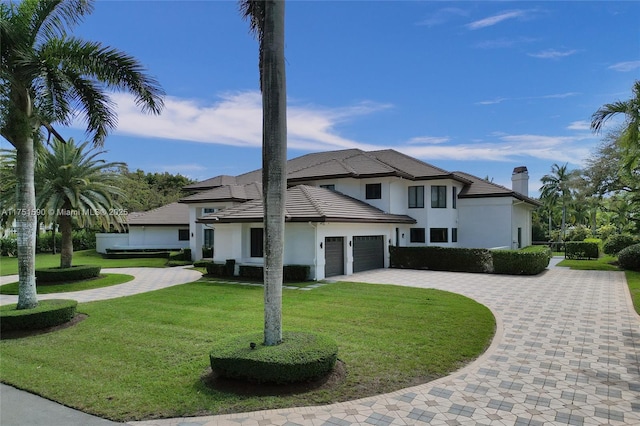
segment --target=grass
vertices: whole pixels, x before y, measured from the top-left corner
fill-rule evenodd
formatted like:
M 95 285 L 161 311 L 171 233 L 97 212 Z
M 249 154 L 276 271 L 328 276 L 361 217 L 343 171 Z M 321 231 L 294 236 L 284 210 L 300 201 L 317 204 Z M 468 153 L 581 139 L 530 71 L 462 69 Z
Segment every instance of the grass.
M 565 267 L 570 267 L 571 269 L 582 270 L 618 271 L 620 270 L 616 265 L 610 264 L 616 261 L 616 257 L 612 256 L 603 256 L 598 259 L 586 260 L 577 260 L 565 259 L 558 264 L 558 266 Z
M 77 281 L 66 283 L 57 283 L 42 285 L 37 285 L 37 294 L 47 294 L 65 292 L 70 292 L 94 289 L 125 283 L 134 279 L 134 276 L 123 274 L 102 274 L 97 278 Z M 18 295 L 18 281 L 0 286 L 0 294 L 13 295 Z
M 335 338 L 339 347 L 339 358 L 346 363 L 347 373 L 345 381 L 333 387 L 300 394 L 273 396 L 240 396 L 206 387 L 201 380 L 209 364 L 208 355 L 214 342 L 231 335 L 262 331 L 263 320 L 263 290 L 259 287 L 232 285 L 208 281 L 200 281 L 125 298 L 80 304 L 77 311 L 88 314 L 88 318 L 73 327 L 54 333 L 0 342 L 2 360 L 1 381 L 89 413 L 119 421 L 215 414 L 297 406 L 315 405 L 348 400 L 396 390 L 447 375 L 480 355 L 489 345 L 495 329 L 495 320 L 487 308 L 468 298 L 439 290 L 352 283 L 335 283 L 309 291 L 285 290 L 283 305 L 284 330 L 317 332 Z
M 632 271 L 625 271 L 627 281 L 631 295 L 632 299 L 636 311 L 640 316 L 640 272 Z
M 168 259 L 160 258 L 144 258 L 122 259 L 106 259 L 94 250 L 75 251 L 73 257 L 73 265 L 88 264 L 92 264 L 99 265 L 105 268 L 136 267 L 165 267 Z M 36 254 L 36 268 L 56 267 L 60 265 L 60 254 L 50 254 L 44 253 L 42 254 Z M 13 275 L 18 273 L 17 258 L 13 257 L 0 257 L 0 276 L 9 275 Z

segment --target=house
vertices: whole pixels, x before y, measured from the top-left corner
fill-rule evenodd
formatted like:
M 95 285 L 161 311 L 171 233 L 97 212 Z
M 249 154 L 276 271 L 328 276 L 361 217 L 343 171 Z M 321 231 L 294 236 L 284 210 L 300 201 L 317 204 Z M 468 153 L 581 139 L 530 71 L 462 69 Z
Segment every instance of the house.
M 511 190 L 463 172 L 449 172 L 393 150 L 365 151 L 357 149 L 308 154 L 288 161 L 284 264 L 305 264 L 311 267 L 311 279 L 317 279 L 389 266 L 388 247 L 435 245 L 449 247 L 484 248 L 520 248 L 531 244 L 531 213 L 540 203 L 528 197 L 528 173 L 525 166 L 513 170 Z M 262 247 L 263 236 L 261 169 L 238 176 L 220 176 L 185 187 L 194 193 L 180 200 L 189 210 L 190 246 L 195 259 L 201 259 L 203 246 L 214 246 L 213 260 L 223 262 L 231 258 L 238 264 L 263 264 Z

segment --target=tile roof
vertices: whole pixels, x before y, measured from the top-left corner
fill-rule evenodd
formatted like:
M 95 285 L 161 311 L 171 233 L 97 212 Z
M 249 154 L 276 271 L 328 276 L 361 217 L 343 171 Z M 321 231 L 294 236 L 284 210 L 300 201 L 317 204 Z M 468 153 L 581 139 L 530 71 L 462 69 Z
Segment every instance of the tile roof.
M 542 204 L 539 201 L 502 186 L 464 172 L 457 171 L 453 173 L 469 181 L 471 184 L 464 187 L 457 196 L 460 198 L 470 198 L 493 197 L 503 197 L 510 196 L 533 205 L 538 206 Z
M 220 175 L 209 179 L 184 186 L 183 189 L 187 191 L 199 191 L 213 188 L 225 185 L 232 185 L 237 183 L 235 176 L 224 175 Z
M 335 191 L 323 188 L 304 185 L 298 185 L 287 190 L 286 197 L 286 203 L 285 220 L 289 222 L 348 222 L 371 223 L 417 223 L 414 219 L 406 215 L 388 214 L 364 202 Z M 263 218 L 263 203 L 261 199 L 252 201 L 233 207 L 228 208 L 199 218 L 197 222 L 210 223 L 261 222 Z
M 140 212 L 132 213 L 127 216 L 127 222 L 129 226 L 147 226 L 151 225 L 168 226 L 170 225 L 189 226 L 189 209 L 187 205 L 174 202 L 146 212 Z
M 179 203 L 199 203 L 211 201 L 240 201 L 242 202 L 262 198 L 262 184 L 257 182 L 252 182 L 245 185 L 239 185 L 235 184 L 222 186 L 200 192 L 180 199 Z

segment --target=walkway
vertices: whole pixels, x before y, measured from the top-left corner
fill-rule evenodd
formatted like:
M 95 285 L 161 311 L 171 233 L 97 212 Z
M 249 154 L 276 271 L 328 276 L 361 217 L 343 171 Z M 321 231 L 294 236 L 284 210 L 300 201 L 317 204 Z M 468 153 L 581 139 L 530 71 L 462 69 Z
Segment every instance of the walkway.
M 134 422 L 129 424 L 141 426 L 280 425 L 333 425 L 346 426 L 358 424 L 391 425 L 423 424 L 442 425 L 588 425 L 611 424 L 640 425 L 640 319 L 633 309 L 623 272 L 579 271 L 555 268 L 535 277 L 524 277 L 385 269 L 334 278 L 342 280 L 442 289 L 466 295 L 489 307 L 496 317 L 498 327 L 493 344 L 483 356 L 462 370 L 439 380 L 388 394 L 327 406 L 295 408 L 229 415 Z

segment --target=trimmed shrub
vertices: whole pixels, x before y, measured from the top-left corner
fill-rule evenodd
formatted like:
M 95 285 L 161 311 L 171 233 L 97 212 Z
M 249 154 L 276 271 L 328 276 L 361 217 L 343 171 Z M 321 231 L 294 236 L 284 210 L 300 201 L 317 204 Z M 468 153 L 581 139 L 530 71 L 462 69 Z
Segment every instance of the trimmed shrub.
M 209 262 L 205 265 L 206 267 L 207 274 L 216 277 L 225 277 L 226 275 L 226 265 L 224 264 L 215 263 L 211 262 Z
M 112 259 L 119 259 L 142 258 L 164 258 L 169 259 L 171 253 L 168 251 L 111 251 L 107 248 L 107 253 L 101 255 L 103 258 Z
M 285 265 L 283 271 L 283 280 L 289 282 L 296 282 L 307 281 L 310 273 L 310 266 L 306 265 Z
M 210 354 L 210 362 L 212 370 L 224 377 L 262 383 L 291 383 L 307 381 L 322 377 L 329 373 L 333 368 L 337 359 L 338 351 L 337 344 L 330 338 L 316 334 L 300 332 L 283 332 L 283 343 L 273 346 L 266 346 L 262 344 L 263 334 L 259 333 L 237 336 L 217 342 Z M 253 342 L 255 349 L 251 348 Z
M 247 265 L 239 265 L 239 276 L 246 279 L 260 281 L 264 280 L 263 270 L 263 266 Z
M 201 260 L 193 262 L 194 267 L 202 268 L 206 268 L 209 264 L 213 264 L 213 262 L 208 260 Z
M 101 266 L 97 265 L 79 265 L 77 266 L 73 266 L 69 268 L 63 268 L 57 267 L 36 269 L 35 274 L 38 285 L 39 284 L 55 282 L 63 282 L 84 280 L 86 279 L 99 277 Z
M 631 235 L 627 234 L 618 234 L 612 235 L 605 241 L 603 248 L 605 254 L 611 255 L 615 255 L 623 249 L 637 243 L 637 238 Z
M 17 254 L 17 238 L 14 236 L 10 236 L 6 237 L 0 238 L 0 256 L 8 256 L 15 257 Z
M 421 247 L 400 247 L 390 246 L 391 268 L 412 269 L 423 269 L 443 271 L 466 272 L 489 273 L 493 271 L 492 258 L 491 252 L 487 249 L 444 248 L 435 246 Z
M 592 233 L 590 228 L 588 228 L 583 225 L 578 225 L 568 230 L 567 234 L 564 241 L 583 241 L 588 238 L 592 237 Z
M 599 251 L 598 244 L 594 242 L 586 242 L 570 241 L 565 243 L 565 257 L 569 259 L 597 259 L 599 256 Z
M 618 254 L 618 263 L 620 267 L 626 270 L 640 271 L 640 244 L 635 244 L 622 249 Z
M 551 256 L 551 252 L 548 248 L 543 251 L 528 251 L 506 250 L 500 250 L 492 251 L 494 273 L 498 274 L 521 275 L 536 275 L 545 270 L 549 263 Z
M 194 263 L 193 262 L 189 260 L 169 260 L 168 262 L 167 260 L 166 266 L 170 267 L 174 267 L 191 265 Z
M 29 309 L 16 310 L 17 304 L 0 306 L 0 331 L 21 330 L 33 330 L 42 329 L 59 325 L 69 321 L 74 317 L 76 310 L 77 304 L 76 300 L 54 299 L 49 300 L 43 300 L 39 302 L 37 308 Z

